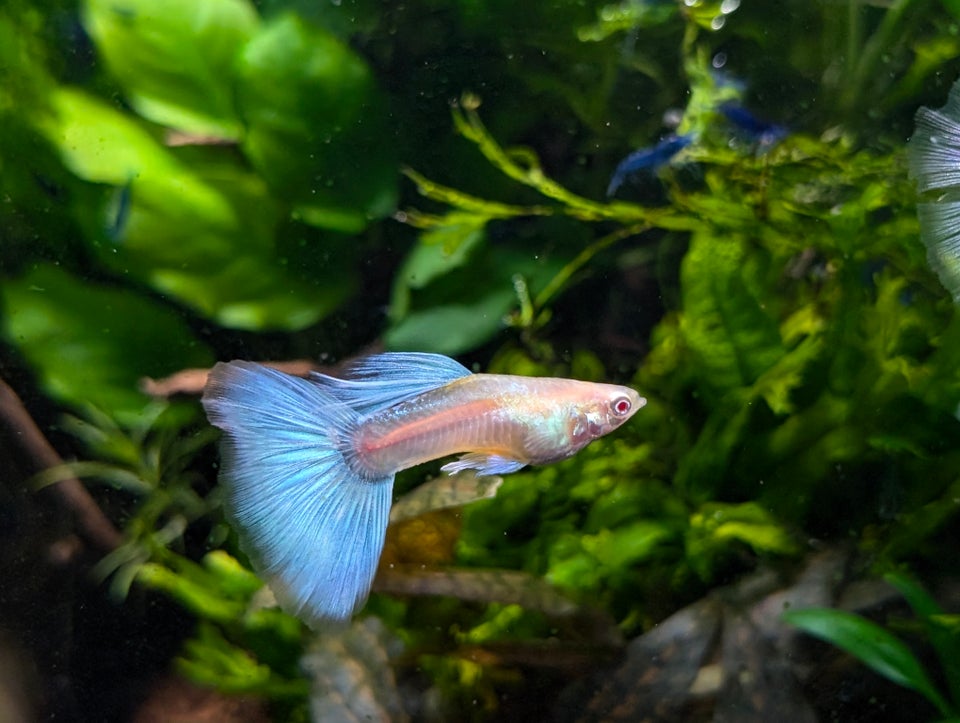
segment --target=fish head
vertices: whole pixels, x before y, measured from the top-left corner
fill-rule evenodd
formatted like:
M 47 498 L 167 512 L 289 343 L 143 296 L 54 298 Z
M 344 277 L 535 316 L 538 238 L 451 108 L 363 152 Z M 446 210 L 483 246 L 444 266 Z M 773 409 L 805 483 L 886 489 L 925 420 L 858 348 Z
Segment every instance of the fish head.
M 529 464 L 539 465 L 551 463 L 570 457 L 596 439 L 614 431 L 647 403 L 635 390 L 620 386 L 562 379 L 548 379 L 540 389 L 541 395 L 534 394 L 525 400 L 529 430 L 524 446 L 522 459 Z
M 575 447 L 581 448 L 590 442 L 613 431 L 629 419 L 646 404 L 646 400 L 631 388 L 617 385 L 601 384 L 591 384 L 588 392 L 575 407 L 571 419 L 570 440 Z

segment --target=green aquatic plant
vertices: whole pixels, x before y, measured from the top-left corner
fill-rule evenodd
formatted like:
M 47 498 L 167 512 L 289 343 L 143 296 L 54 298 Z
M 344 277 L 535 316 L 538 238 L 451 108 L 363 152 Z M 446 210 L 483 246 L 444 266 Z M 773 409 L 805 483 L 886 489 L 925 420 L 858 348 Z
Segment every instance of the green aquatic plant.
M 689 129 L 698 139 L 682 153 L 701 168 L 702 183 L 692 185 L 671 167 L 662 172 L 670 204 L 650 207 L 624 202 L 599 203 L 572 193 L 546 176 L 530 150 L 502 148 L 482 125 L 473 98 L 453 109 L 455 126 L 506 178 L 535 190 L 545 200 L 537 206 L 505 207 L 410 175 L 423 197 L 452 209 L 445 214 L 406 216 L 427 229 L 410 258 L 415 272 L 430 258 L 453 261 L 449 267 L 434 261 L 430 273 L 414 273 L 415 289 L 399 277 L 394 299 L 402 298 L 394 340 L 422 318 L 441 320 L 422 300 L 445 307 L 440 281 L 486 253 L 482 234 L 498 218 L 568 216 L 583 224 L 616 224 L 558 266 L 541 266 L 537 277 L 514 276 L 514 310 L 507 321 L 520 327 L 529 353 L 494 358 L 492 371 L 577 374 L 576 370 L 548 363 L 556 357 L 548 343 L 550 308 L 558 293 L 616 243 L 684 244 L 675 305 L 652 332 L 652 348 L 634 381 L 653 401 L 634 426 L 640 436 L 625 446 L 614 442 L 578 459 L 507 482 L 497 499 L 470 507 L 461 547 L 462 560 L 479 566 L 506 559 L 574 591 L 639 600 L 654 567 L 669 568 L 673 580 L 711 580 L 748 550 L 753 554 L 797 555 L 799 529 L 829 537 L 843 533 L 831 525 L 839 508 L 855 526 L 884 515 L 889 519 L 949 494 L 952 467 L 940 463 L 958 429 L 952 414 L 960 395 L 953 370 L 958 341 L 953 320 L 916 246 L 903 243 L 918 229 L 908 204 L 909 190 L 899 157 L 855 150 L 844 136 L 816 139 L 795 133 L 762 154 L 731 146 L 716 133 L 717 109 L 729 98 L 698 58 L 690 60 L 691 102 L 698 109 Z M 858 479 L 885 464 L 885 478 L 871 488 L 852 490 L 839 479 Z M 608 504 L 623 515 L 611 520 L 593 511 Z M 471 344 L 462 325 L 451 336 Z M 469 218 L 470 235 L 454 233 Z M 473 325 L 468 331 L 488 335 L 490 330 Z M 907 490 L 905 479 L 924 479 Z
M 887 629 L 861 616 L 836 609 L 812 608 L 794 610 L 784 613 L 783 619 L 807 633 L 843 649 L 879 674 L 896 684 L 913 690 L 925 697 L 937 710 L 944 720 L 960 721 L 960 619 L 955 615 L 947 615 L 925 589 L 909 576 L 901 573 L 890 573 L 883 578 L 902 594 L 917 617 L 921 635 L 933 648 L 938 658 L 947 687 L 946 696 L 935 682 L 935 676 L 928 672 L 906 643 Z
M 57 30 L 60 5 L 15 1 L 0 10 L 0 146 L 4 357 L 34 372 L 40 388 L 61 404 L 109 410 L 69 425 L 90 441 L 85 461 L 44 476 L 49 483 L 69 473 L 113 487 L 127 542 L 99 565 L 120 595 L 135 582 L 165 595 L 197 619 L 176 659 L 181 672 L 204 685 L 263 696 L 304 718 L 341 669 L 363 658 L 377 663 L 350 681 L 391 711 L 395 694 L 382 671 L 397 664 L 463 718 L 476 698 L 487 716 L 509 704 L 497 694 L 532 679 L 558 639 L 592 662 L 684 605 L 743 571 L 792 564 L 813 546 L 852 542 L 874 562 L 956 574 L 955 564 L 935 551 L 956 542 L 960 339 L 956 313 L 925 261 L 901 148 L 916 106 L 941 103 L 959 48 L 953 3 L 823 5 L 701 2 L 409 3 L 386 11 L 377 3 L 212 0 L 164 14 L 140 0 L 83 2 L 79 16 L 100 63 L 78 63 Z M 375 339 L 389 347 L 455 353 L 487 371 L 631 382 L 650 402 L 623 434 L 555 467 L 523 471 L 458 511 L 460 491 L 426 487 L 427 504 L 404 498 L 366 620 L 381 619 L 403 639 L 403 652 L 381 631 L 359 627 L 335 656 L 294 619 L 274 609 L 219 519 L 209 434 L 191 404 L 145 407 L 138 380 L 228 357 L 345 356 Z M 674 132 L 690 140 L 668 160 L 625 179 L 613 201 L 603 195 L 621 158 Z M 731 107 L 778 131 L 763 142 L 729 118 Z M 953 709 L 958 693 L 929 687 L 907 662 L 907 679 Z M 952 630 L 951 616 L 918 610 L 918 616 Z M 406 166 L 395 222 L 397 158 Z M 402 490 L 424 481 L 414 473 L 400 480 Z
M 90 405 L 83 416 L 66 416 L 63 428 L 80 440 L 86 449 L 87 460 L 68 463 L 46 470 L 35 478 L 34 485 L 37 489 L 73 477 L 117 490 L 127 496 L 133 510 L 125 521 L 123 543 L 98 561 L 95 573 L 100 580 L 110 578 L 110 590 L 118 600 L 126 597 L 132 584 L 149 561 L 184 552 L 184 535 L 191 524 L 208 518 L 218 505 L 216 494 L 203 494 L 209 486 L 195 464 L 196 455 L 217 437 L 206 427 L 198 427 L 197 409 L 191 405 L 156 402 L 142 409 L 135 422 L 122 422 Z
M 189 541 L 203 535 L 201 547 L 225 544 L 228 530 L 218 519 L 219 499 L 197 467 L 197 456 L 209 451 L 217 435 L 209 426 L 198 427 L 198 408 L 193 404 L 156 402 L 143 409 L 136 422 L 118 423 L 109 415 L 90 407 L 82 417 L 67 416 L 61 426 L 85 445 L 87 459 L 47 470 L 33 480 L 37 489 L 73 477 L 84 479 L 92 486 L 105 486 L 124 494 L 132 502 L 120 545 L 101 558 L 92 571 L 98 581 L 109 581 L 110 594 L 119 602 L 127 598 L 134 584 L 164 594 L 196 618 L 196 626 L 174 663 L 177 669 L 191 680 L 229 693 L 258 695 L 270 700 L 288 715 L 304 708 L 310 687 L 295 663 L 304 652 L 301 622 L 273 607 L 261 581 L 226 550 L 214 549 L 195 562 L 195 544 Z
M 4 217 L 3 333 L 36 368 L 48 393 L 75 405 L 91 401 L 107 409 L 134 413 L 147 399 L 136 392 L 136 375 L 164 375 L 183 367 L 210 365 L 213 355 L 196 332 L 198 320 L 229 329 L 298 331 L 322 321 L 358 288 L 358 235 L 393 210 L 396 200 L 396 152 L 389 138 L 386 101 L 366 62 L 333 34 L 291 12 L 262 17 L 252 3 L 240 0 L 182 3 L 160 10 L 151 2 L 88 0 L 60 22 L 48 8 L 14 5 L 0 13 L 0 35 L 7 37 L 0 115 L 5 192 L 11 200 Z M 85 83 L 69 82 L 44 48 L 42 32 L 79 21 L 101 63 L 91 67 Z M 8 173 L 25 153 L 31 155 L 31 172 Z

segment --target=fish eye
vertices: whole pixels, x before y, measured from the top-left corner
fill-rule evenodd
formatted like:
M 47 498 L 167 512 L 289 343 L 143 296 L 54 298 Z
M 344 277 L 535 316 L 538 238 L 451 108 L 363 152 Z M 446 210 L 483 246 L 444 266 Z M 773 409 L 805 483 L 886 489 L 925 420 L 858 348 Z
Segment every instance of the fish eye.
M 630 400 L 626 397 L 617 397 L 611 404 L 611 408 L 614 414 L 618 416 L 624 416 L 629 413 L 632 407 Z

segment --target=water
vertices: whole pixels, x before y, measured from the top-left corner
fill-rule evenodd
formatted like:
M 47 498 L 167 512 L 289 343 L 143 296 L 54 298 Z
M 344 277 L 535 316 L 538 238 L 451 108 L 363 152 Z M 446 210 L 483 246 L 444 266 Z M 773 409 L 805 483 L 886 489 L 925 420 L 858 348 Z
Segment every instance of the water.
M 956 715 L 955 640 L 931 612 L 956 613 L 956 521 L 960 338 L 951 294 L 928 263 L 905 153 L 918 107 L 941 108 L 958 73 L 956 17 L 939 4 L 677 2 L 394 3 L 208 2 L 169 13 L 137 0 L 59 4 L 15 2 L 0 12 L 0 311 L 4 480 L 0 490 L 0 684 L 15 700 L 6 720 L 150 720 L 151 711 L 214 709 L 219 720 L 300 720 L 338 707 L 331 679 L 357 693 L 341 705 L 376 720 L 575 720 L 634 719 L 932 720 Z M 623 429 L 567 461 L 507 476 L 493 497 L 392 524 L 371 601 L 352 627 L 318 636 L 278 609 L 247 566 L 221 513 L 216 440 L 195 399 L 216 360 L 294 361 L 293 374 L 383 349 L 446 352 L 476 371 L 568 377 L 633 385 L 649 402 Z M 687 141 L 624 174 L 612 200 L 605 193 L 621 160 L 675 136 Z M 856 613 L 855 618 L 782 621 L 780 613 L 814 606 Z M 879 676 L 874 639 L 887 643 L 901 686 Z M 398 499 L 420 487 L 440 465 L 400 475 Z M 950 184 L 918 198 L 927 205 L 953 201 Z M 59 460 L 82 460 L 80 467 L 33 476 Z

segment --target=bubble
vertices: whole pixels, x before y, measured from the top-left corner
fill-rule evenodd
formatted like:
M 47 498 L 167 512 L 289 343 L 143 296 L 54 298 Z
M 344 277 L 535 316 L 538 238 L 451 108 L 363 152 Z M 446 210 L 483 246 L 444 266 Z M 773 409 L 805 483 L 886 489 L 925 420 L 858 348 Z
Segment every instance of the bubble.
M 731 13 L 735 11 L 739 8 L 740 4 L 740 0 L 723 0 L 720 7 L 720 12 L 725 15 Z
M 724 67 L 727 61 L 727 56 L 725 52 L 718 52 L 713 56 L 712 61 L 712 65 L 714 69 L 720 69 Z
M 726 20 L 725 16 L 721 15 L 718 15 L 711 20 L 711 29 L 715 31 L 719 30 L 724 27 Z
M 662 117 L 662 123 L 666 128 L 675 129 L 679 126 L 683 119 L 683 110 L 678 108 L 672 108 L 665 111 Z

